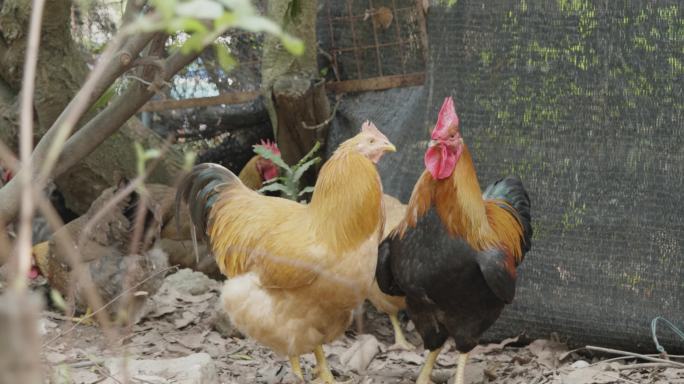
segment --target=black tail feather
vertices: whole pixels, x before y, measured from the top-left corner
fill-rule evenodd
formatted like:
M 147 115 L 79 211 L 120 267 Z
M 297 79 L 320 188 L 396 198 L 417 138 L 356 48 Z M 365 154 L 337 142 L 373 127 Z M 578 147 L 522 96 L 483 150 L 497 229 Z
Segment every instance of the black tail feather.
M 405 294 L 396 283 L 391 268 L 391 242 L 393 237 L 389 236 L 379 245 L 378 254 L 378 258 L 376 268 L 376 280 L 381 291 L 386 294 L 393 296 L 404 296 Z
M 200 238 L 206 238 L 206 232 L 208 215 L 217 199 L 220 191 L 219 187 L 240 180 L 231 171 L 217 164 L 207 163 L 203 163 L 195 166 L 183 179 L 178 187 L 175 202 L 175 214 L 178 231 L 180 231 L 180 224 L 179 219 L 181 202 L 187 203 L 189 207 L 190 215 L 193 225 L 198 229 Z
M 506 201 L 516 211 L 511 213 L 515 215 L 521 223 L 523 228 L 523 236 L 524 240 L 522 244 L 522 248 L 524 253 L 528 252 L 531 246 L 531 240 L 533 232 L 531 224 L 531 206 L 529 197 L 521 180 L 515 176 L 508 176 L 489 185 L 483 193 L 483 198 L 488 199 L 498 199 Z

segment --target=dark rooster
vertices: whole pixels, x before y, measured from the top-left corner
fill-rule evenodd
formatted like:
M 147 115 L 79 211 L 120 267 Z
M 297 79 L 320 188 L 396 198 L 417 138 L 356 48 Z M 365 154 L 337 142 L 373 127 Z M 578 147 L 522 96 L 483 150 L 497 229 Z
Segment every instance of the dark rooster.
M 477 344 L 480 336 L 496 321 L 505 305 L 511 303 L 515 295 L 516 269 L 529 249 L 532 233 L 529 197 L 518 177 L 509 176 L 493 183 L 482 194 L 470 153 L 460 134 L 459 121 L 451 98 L 447 98 L 442 107 L 424 160 L 426 168 L 413 190 L 404 220 L 380 250 L 376 274 L 380 288 L 386 293 L 406 297 L 408 312 L 423 340 L 425 346 L 430 352 L 417 380 L 421 384 L 429 383 L 433 365 L 447 337 L 453 337 L 460 354 L 455 383 L 462 384 L 468 354 Z

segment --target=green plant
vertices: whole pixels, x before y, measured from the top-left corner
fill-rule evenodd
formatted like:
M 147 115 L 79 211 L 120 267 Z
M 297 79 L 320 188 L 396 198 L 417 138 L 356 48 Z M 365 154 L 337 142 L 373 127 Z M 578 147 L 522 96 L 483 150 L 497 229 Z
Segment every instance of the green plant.
M 314 187 L 310 186 L 300 189 L 300 182 L 302 177 L 309 168 L 321 161 L 321 157 L 313 157 L 320 147 L 320 143 L 318 141 L 311 150 L 296 164 L 292 166 L 287 165 L 282 159 L 280 155 L 275 154 L 263 146 L 254 146 L 254 152 L 266 159 L 270 160 L 281 169 L 281 175 L 267 182 L 258 192 L 281 192 L 282 196 L 291 200 L 297 201 L 307 193 L 313 192 Z
M 156 22 L 141 19 L 135 26 L 137 30 L 150 31 L 164 30 L 172 34 L 182 30 L 189 35 L 184 39 L 180 48 L 183 53 L 202 50 L 208 45 L 213 44 L 219 64 L 227 71 L 235 67 L 237 62 L 226 45 L 221 43 L 220 37 L 229 30 L 235 28 L 250 32 L 263 32 L 279 37 L 282 44 L 289 52 L 295 55 L 301 55 L 305 49 L 303 41 L 285 32 L 281 26 L 269 19 L 260 15 L 250 0 L 153 0 L 152 3 L 158 11 L 160 16 Z M 295 15 L 295 8 L 290 12 Z

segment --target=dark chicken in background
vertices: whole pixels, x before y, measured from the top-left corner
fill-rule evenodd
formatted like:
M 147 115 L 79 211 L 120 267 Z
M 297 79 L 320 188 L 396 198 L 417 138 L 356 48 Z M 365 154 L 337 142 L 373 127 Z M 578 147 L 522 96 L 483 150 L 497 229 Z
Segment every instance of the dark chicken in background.
M 245 186 L 251 189 L 256 190 L 260 189 L 266 181 L 268 181 L 279 176 L 279 168 L 270 160 L 258 155 L 254 155 L 243 168 L 238 176 Z M 261 144 L 253 146 L 255 147 L 260 146 L 265 148 L 275 155 L 280 155 L 281 153 L 276 143 L 266 140 L 267 141 L 262 140 Z
M 518 177 L 510 176 L 493 183 L 482 194 L 470 153 L 461 136 L 453 101 L 449 96 L 443 104 L 424 159 L 426 168 L 413 189 L 405 218 L 387 241 L 389 246 L 381 247 L 376 274 L 379 286 L 384 293 L 405 297 L 409 315 L 430 352 L 417 380 L 419 384 L 429 383 L 433 365 L 446 340 L 452 336 L 460 353 L 455 383 L 462 384 L 468 353 L 477 345 L 479 338 L 498 318 L 505 305 L 511 303 L 515 295 L 516 269 L 530 248 L 532 232 L 529 197 Z
M 88 310 L 96 311 L 101 308 L 89 308 L 87 297 L 87 287 L 84 282 L 78 279 L 71 267 L 69 253 L 57 243 L 56 236 L 67 235 L 77 246 L 72 252 L 79 257 L 104 304 L 112 302 L 112 306 L 108 307 L 109 313 L 122 323 L 136 323 L 140 318 L 145 300 L 158 290 L 164 279 L 164 272 L 168 267 L 168 255 L 155 245 L 160 233 L 159 208 L 158 202 L 150 199 L 145 206 L 146 210 L 141 233 L 142 237 L 137 251 L 131 252 L 131 244 L 134 236 L 136 212 L 142 197 L 135 191 L 110 208 L 90 227 L 88 223 L 106 207 L 119 190 L 125 187 L 126 181 L 122 180 L 117 186 L 106 189 L 93 203 L 85 214 L 61 227 L 48 241 L 35 245 L 33 251 L 35 262 L 51 287 L 73 301 L 76 312 L 82 313 Z M 135 287 L 129 301 L 123 298 L 126 288 Z

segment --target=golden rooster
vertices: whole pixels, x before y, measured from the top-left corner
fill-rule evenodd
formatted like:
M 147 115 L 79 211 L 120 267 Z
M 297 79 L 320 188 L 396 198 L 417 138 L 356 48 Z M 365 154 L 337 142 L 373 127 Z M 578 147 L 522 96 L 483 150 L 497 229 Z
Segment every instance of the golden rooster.
M 163 216 L 161 233 L 158 246 L 169 255 L 169 261 L 171 265 L 177 265 L 182 268 L 190 268 L 204 273 L 213 278 L 221 278 L 221 274 L 212 255 L 208 252 L 205 244 L 198 244 L 197 255 L 193 250 L 191 231 L 192 225 L 187 207 L 182 207 L 179 215 L 180 227 L 173 225 L 174 213 L 173 209 L 169 209 L 175 199 L 176 189 L 165 185 L 157 184 L 150 184 L 146 187 L 154 201 L 161 202 Z M 241 170 L 239 177 L 243 184 L 254 191 L 260 189 L 265 182 L 279 175 L 280 170 L 272 161 L 259 155 L 254 155 Z M 280 155 L 280 151 L 275 143 L 268 140 L 263 141 L 253 147 L 264 147 L 274 154 Z
M 201 234 L 208 238 L 211 249 L 222 272 L 229 277 L 223 288 L 222 302 L 233 323 L 240 331 L 282 355 L 289 357 L 295 375 L 303 380 L 298 356 L 313 351 L 317 361 L 319 378 L 326 383 L 335 382 L 321 346 L 340 336 L 350 323 L 352 310 L 365 299 L 373 282 L 379 242 L 383 233 L 382 185 L 375 165 L 384 153 L 396 149 L 371 122 L 366 122 L 356 136 L 344 142 L 321 168 L 311 202 L 307 205 L 277 197 L 263 196 L 249 189 L 230 171 L 216 164 L 199 164 L 181 182 L 176 199 L 176 211 L 182 199 L 189 204 L 192 221 Z

